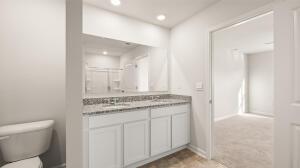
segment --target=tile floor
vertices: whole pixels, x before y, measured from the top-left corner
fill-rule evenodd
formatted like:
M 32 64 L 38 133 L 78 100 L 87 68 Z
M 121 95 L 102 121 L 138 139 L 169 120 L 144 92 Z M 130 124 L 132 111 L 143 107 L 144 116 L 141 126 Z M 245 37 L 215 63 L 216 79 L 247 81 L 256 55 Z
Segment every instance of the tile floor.
M 185 149 L 165 157 L 140 167 L 141 168 L 226 168 L 226 167 L 212 160 L 208 160 L 203 158 L 198 155 L 187 149 Z

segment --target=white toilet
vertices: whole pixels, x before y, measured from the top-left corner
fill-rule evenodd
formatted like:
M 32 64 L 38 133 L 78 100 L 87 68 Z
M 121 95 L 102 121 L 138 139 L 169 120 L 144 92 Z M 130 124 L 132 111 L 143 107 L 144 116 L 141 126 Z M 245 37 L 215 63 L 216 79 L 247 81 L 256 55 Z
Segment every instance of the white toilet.
M 0 148 L 4 161 L 10 162 L 0 168 L 42 168 L 43 165 L 39 157 L 39 155 L 47 151 L 50 145 L 50 144 L 54 122 L 53 120 L 48 120 L 44 121 L 40 121 L 36 122 L 4 126 L 0 127 Z

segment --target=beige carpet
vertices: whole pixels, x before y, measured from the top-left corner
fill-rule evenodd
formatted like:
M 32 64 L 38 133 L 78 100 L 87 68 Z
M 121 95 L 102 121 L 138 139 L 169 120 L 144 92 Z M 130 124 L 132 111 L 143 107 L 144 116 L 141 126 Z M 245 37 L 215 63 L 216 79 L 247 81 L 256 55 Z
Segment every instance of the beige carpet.
M 273 143 L 273 119 L 269 118 L 252 115 L 239 115 L 231 118 L 219 121 L 215 123 L 215 155 L 214 160 L 230 168 L 272 168 L 272 157 L 273 153 L 272 149 Z

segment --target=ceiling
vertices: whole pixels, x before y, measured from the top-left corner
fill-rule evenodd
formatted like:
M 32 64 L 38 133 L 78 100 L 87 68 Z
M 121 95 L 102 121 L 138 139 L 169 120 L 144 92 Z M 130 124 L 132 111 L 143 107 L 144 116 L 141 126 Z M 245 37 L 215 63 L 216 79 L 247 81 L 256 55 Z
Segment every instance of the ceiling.
M 190 17 L 200 11 L 219 1 L 220 0 L 121 0 L 121 6 L 113 6 L 110 2 L 110 0 L 82 0 L 86 3 L 117 13 L 128 16 L 150 23 L 158 25 L 165 27 L 170 28 L 176 25 Z M 156 16 L 160 14 L 164 14 L 167 20 L 161 21 L 156 20 Z
M 233 50 L 238 50 L 246 54 L 251 54 L 260 52 L 273 50 L 274 46 L 273 45 L 274 37 L 273 32 L 273 13 L 269 13 L 238 24 L 223 30 L 218 31 L 213 34 L 213 39 L 220 38 L 224 39 L 224 44 L 228 47 Z
M 85 51 L 91 53 L 95 53 L 102 54 L 103 51 L 106 51 L 108 56 L 121 56 L 128 52 L 134 48 L 141 45 L 133 43 L 132 43 L 116 40 L 105 38 L 100 37 L 91 35 L 83 34 L 83 42 L 85 49 Z

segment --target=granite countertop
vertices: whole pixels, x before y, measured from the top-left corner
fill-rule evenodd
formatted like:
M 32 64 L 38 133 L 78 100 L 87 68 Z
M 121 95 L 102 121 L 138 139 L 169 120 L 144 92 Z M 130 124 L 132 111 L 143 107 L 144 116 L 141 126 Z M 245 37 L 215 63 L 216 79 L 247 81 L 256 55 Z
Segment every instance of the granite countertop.
M 184 99 L 179 99 L 172 98 L 168 99 L 148 100 L 141 101 L 121 102 L 116 104 L 116 106 L 113 106 L 113 107 L 108 104 L 103 103 L 99 104 L 84 105 L 83 114 L 84 116 L 89 115 L 95 115 L 111 113 L 124 112 L 126 111 L 139 109 L 153 107 L 159 107 L 170 106 L 174 105 L 190 103 L 190 100 Z

